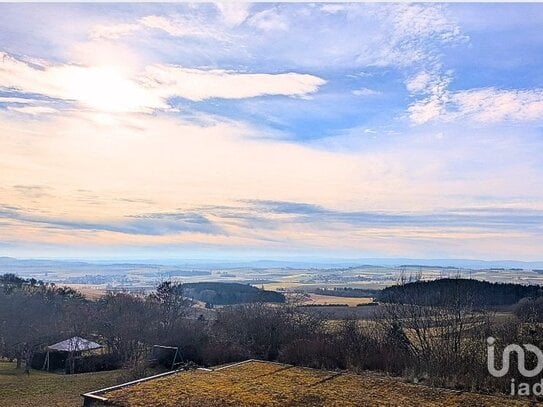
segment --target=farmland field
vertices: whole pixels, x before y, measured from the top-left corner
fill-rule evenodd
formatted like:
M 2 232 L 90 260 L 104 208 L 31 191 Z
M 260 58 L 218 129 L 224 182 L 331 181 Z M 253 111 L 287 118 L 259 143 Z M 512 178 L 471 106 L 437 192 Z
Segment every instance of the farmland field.
M 44 406 L 67 407 L 79 406 L 83 403 L 80 394 L 89 391 L 114 385 L 124 380 L 122 371 L 115 371 L 65 375 L 49 373 L 33 370 L 28 376 L 21 371 L 15 369 L 15 363 L 0 361 L 0 407 L 40 407 Z
M 370 303 L 374 300 L 372 298 L 350 297 L 333 296 L 310 293 L 309 296 L 308 301 L 303 304 L 310 305 L 321 305 L 340 304 L 344 304 L 353 307 L 357 306 L 359 304 L 365 304 Z
M 94 300 L 100 298 L 106 294 L 106 288 L 105 286 L 85 284 L 66 284 L 66 286 L 78 291 L 87 298 Z

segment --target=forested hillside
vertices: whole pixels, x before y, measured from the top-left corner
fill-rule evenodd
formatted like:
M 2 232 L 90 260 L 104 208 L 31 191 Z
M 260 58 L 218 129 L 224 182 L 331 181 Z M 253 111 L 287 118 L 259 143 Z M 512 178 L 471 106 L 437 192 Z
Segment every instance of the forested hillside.
M 510 283 L 494 283 L 480 280 L 446 278 L 432 281 L 418 281 L 390 287 L 383 289 L 377 296 L 377 301 L 391 303 L 442 306 L 453 305 L 459 302 L 466 303 L 479 307 L 510 305 L 516 304 L 520 299 L 538 297 L 543 295 L 543 291 L 540 286 L 516 284 Z
M 264 302 L 285 303 L 285 298 L 283 294 L 273 291 L 268 291 L 259 289 L 250 285 L 237 283 L 202 282 L 196 283 L 188 283 L 177 286 L 182 292 L 184 296 L 210 304 L 217 305 L 228 305 L 259 302 Z

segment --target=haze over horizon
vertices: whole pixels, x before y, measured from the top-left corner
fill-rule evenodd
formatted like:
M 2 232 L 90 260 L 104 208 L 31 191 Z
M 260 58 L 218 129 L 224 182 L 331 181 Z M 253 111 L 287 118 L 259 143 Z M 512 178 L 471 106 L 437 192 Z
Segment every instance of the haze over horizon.
M 543 242 L 543 31 L 543 4 L 190 4 L 3 4 L 0 12 L 0 256 L 31 258 L 149 258 L 260 259 L 317 258 L 340 259 L 389 258 L 541 261 Z

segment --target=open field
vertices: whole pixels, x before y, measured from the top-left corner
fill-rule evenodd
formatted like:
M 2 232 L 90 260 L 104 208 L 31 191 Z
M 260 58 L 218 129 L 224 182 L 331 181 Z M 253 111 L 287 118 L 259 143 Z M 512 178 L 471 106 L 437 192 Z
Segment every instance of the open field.
M 374 300 L 372 298 L 350 297 L 332 296 L 310 293 L 309 296 L 308 301 L 303 304 L 310 305 L 321 305 L 340 304 L 344 304 L 353 307 L 357 306 L 359 304 L 365 304 L 370 303 Z
M 81 394 L 88 391 L 117 384 L 122 381 L 123 371 L 100 372 L 70 375 L 62 375 L 32 370 L 28 376 L 21 371 L 16 371 L 15 363 L 0 361 L 0 407 L 44 407 L 48 406 L 63 407 L 81 406 L 82 402 Z
M 92 299 L 97 299 L 105 295 L 107 291 L 105 286 L 94 285 L 86 284 L 66 284 L 66 286 L 78 291 L 82 294 L 87 298 Z
M 529 402 L 504 397 L 465 392 L 458 392 L 405 383 L 400 380 L 371 373 L 357 374 L 335 372 L 302 368 L 275 363 L 256 361 L 249 361 L 213 370 L 196 370 L 177 373 L 96 395 L 107 399 L 108 404 L 126 407 L 146 407 L 151 406 L 172 407 L 195 406 L 258 406 L 262 407 L 297 406 L 432 406 L 438 407 L 463 406 L 529 406 Z
M 257 286 L 260 288 L 264 288 L 266 290 L 270 290 L 275 291 L 280 290 L 280 291 L 292 289 L 298 289 L 303 288 L 304 285 L 298 282 L 294 281 L 281 281 L 279 282 L 265 283 Z

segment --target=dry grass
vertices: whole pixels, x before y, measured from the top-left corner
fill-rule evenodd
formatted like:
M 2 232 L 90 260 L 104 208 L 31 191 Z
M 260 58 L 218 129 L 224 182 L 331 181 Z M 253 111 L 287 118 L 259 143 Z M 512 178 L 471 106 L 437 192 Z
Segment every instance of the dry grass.
M 316 294 L 311 293 L 307 302 L 303 303 L 306 304 L 322 305 L 339 304 L 344 304 L 353 307 L 357 306 L 359 304 L 365 304 L 370 303 L 374 300 L 371 298 L 349 297 L 332 296 Z
M 100 285 L 78 284 L 63 284 L 78 291 L 82 294 L 87 298 L 93 300 L 99 299 L 105 295 L 107 291 L 105 285 Z
M 342 374 L 256 361 L 251 361 L 211 372 L 199 370 L 174 374 L 103 394 L 113 406 L 131 407 L 236 406 L 242 407 L 247 406 L 273 407 L 278 406 L 406 406 L 438 406 L 442 407 L 459 406 L 475 407 L 492 406 L 529 406 L 528 402 L 503 397 L 457 392 L 404 383 L 399 380 L 370 373 L 359 375 L 347 373 Z
M 121 371 L 100 372 L 70 375 L 62 375 L 33 370 L 27 375 L 16 369 L 14 363 L 0 361 L 0 407 L 43 407 L 47 406 L 64 407 L 82 406 L 80 394 L 94 389 L 107 387 L 119 383 L 122 373 Z
M 278 282 L 259 284 L 255 284 L 255 286 L 259 288 L 263 287 L 266 290 L 276 291 L 284 289 L 294 289 L 303 288 L 305 285 L 301 283 L 294 281 L 286 281 L 282 280 Z

